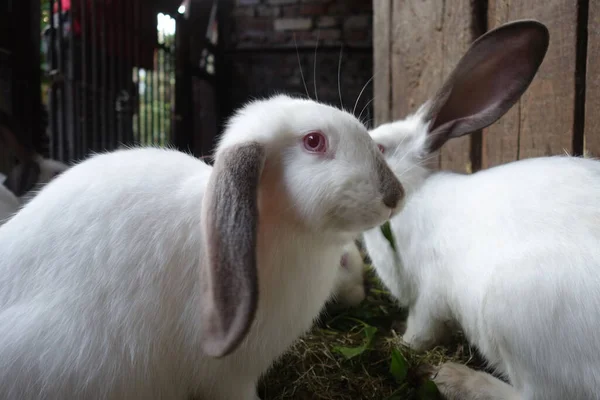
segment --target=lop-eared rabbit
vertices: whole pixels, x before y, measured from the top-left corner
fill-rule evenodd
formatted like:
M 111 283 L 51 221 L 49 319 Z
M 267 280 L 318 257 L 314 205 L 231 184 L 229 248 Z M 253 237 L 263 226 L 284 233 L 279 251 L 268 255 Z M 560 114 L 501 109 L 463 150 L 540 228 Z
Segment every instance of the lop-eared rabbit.
M 301 335 L 310 328 L 332 292 L 344 246 L 363 231 L 379 225 L 402 209 L 404 190 L 361 123 L 349 113 L 312 101 L 281 95 L 247 104 L 231 118 L 216 150 L 214 167 L 190 155 L 170 149 L 136 148 L 95 155 L 74 166 L 49 183 L 0 230 L 0 399 L 23 399 L 186 399 L 189 394 L 207 400 L 257 400 L 255 385 L 260 375 Z

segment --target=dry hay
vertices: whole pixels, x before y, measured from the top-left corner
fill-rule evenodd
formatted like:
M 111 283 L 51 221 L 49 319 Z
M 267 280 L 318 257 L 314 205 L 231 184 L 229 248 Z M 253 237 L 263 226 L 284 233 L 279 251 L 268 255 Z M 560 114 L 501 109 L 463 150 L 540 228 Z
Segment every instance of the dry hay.
M 402 344 L 396 332 L 401 329 L 406 313 L 398 308 L 383 289 L 370 268 L 366 279 L 370 288 L 368 298 L 357 309 L 341 310 L 330 307 L 312 331 L 297 342 L 294 347 L 275 364 L 259 385 L 259 395 L 264 400 L 303 399 L 328 400 L 346 400 L 369 399 L 385 400 L 416 399 L 433 399 L 438 398 L 434 384 L 427 379 L 431 367 L 450 360 L 467 364 L 480 369 L 483 363 L 461 337 L 457 337 L 452 346 L 435 348 L 425 353 L 412 352 Z

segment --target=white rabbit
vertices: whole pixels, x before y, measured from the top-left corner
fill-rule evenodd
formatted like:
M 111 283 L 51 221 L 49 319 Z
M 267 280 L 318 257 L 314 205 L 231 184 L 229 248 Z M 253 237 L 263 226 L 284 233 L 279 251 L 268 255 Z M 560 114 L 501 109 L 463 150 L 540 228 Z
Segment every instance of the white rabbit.
M 20 163 L 11 169 L 6 177 L 0 181 L 1 184 L 19 198 L 19 203 L 24 204 L 34 196 L 37 190 L 61 173 L 67 170 L 69 166 L 62 162 L 42 157 L 34 151 L 22 145 L 17 138 L 14 127 L 14 123 L 6 113 L 0 111 L 0 143 L 5 143 L 14 151 L 14 155 L 19 159 Z
M 190 393 L 208 400 L 257 399 L 255 383 L 277 357 L 311 326 L 333 290 L 343 246 L 365 230 L 379 225 L 402 208 L 403 189 L 365 129 L 351 114 L 313 101 L 280 96 L 250 103 L 233 116 L 216 150 L 214 168 L 189 155 L 169 149 L 145 148 L 120 150 L 91 157 L 57 177 L 0 229 L 0 399 L 185 399 Z
M 492 30 L 474 42 L 436 96 L 405 120 L 382 125 L 371 132 L 406 191 L 406 204 L 402 212 L 391 220 L 394 249 L 377 227 L 363 235 L 367 250 L 381 279 L 401 304 L 410 310 L 403 341 L 418 350 L 429 348 L 445 337 L 448 327 L 457 324 L 493 367 L 510 380 L 510 386 L 491 376 L 454 364 L 443 365 L 435 379 L 442 393 L 452 399 L 600 399 L 600 200 L 600 161 L 564 156 L 544 157 L 513 162 L 468 175 L 429 170 L 424 164 L 447 140 L 484 128 L 497 120 L 515 103 L 530 84 L 546 54 L 549 38 L 546 27 L 535 21 L 516 21 Z
M 334 291 L 334 298 L 336 302 L 345 307 L 354 307 L 359 305 L 366 297 L 364 281 L 364 260 L 355 242 L 353 241 L 345 246 L 340 262 L 339 270 Z

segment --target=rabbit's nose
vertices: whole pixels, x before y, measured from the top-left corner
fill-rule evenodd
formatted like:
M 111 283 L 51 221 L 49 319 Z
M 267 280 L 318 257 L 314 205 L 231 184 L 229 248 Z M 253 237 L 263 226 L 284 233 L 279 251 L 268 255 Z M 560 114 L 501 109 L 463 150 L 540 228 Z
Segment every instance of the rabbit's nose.
M 382 200 L 385 206 L 391 209 L 395 209 L 404 197 L 404 189 L 402 185 L 385 161 L 383 157 L 379 157 L 376 162 L 377 164 L 377 168 L 379 184 L 379 191 L 382 195 Z
M 394 209 L 397 205 L 401 198 L 398 192 L 391 191 L 383 195 L 383 203 L 388 207 L 392 209 Z
M 404 197 L 404 188 L 395 175 L 383 160 L 381 160 L 378 167 L 379 177 L 379 191 L 382 195 L 382 200 L 385 206 L 393 210 L 397 207 Z

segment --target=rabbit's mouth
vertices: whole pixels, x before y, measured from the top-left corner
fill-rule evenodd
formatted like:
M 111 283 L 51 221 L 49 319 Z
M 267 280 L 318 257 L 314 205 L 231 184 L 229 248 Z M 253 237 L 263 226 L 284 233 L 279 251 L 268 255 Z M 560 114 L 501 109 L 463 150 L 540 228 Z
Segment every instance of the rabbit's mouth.
M 398 210 L 392 209 L 381 207 L 364 207 L 360 209 L 352 207 L 347 207 L 340 205 L 331 211 L 327 217 L 333 226 L 343 232 L 358 233 L 375 228 L 391 218 Z

